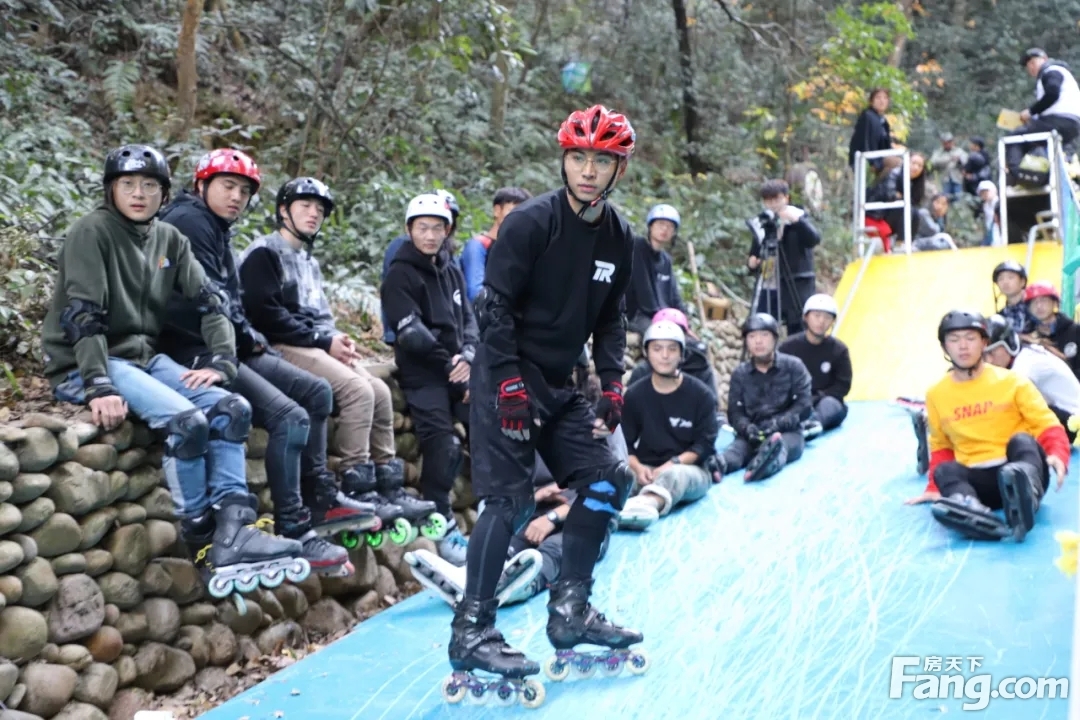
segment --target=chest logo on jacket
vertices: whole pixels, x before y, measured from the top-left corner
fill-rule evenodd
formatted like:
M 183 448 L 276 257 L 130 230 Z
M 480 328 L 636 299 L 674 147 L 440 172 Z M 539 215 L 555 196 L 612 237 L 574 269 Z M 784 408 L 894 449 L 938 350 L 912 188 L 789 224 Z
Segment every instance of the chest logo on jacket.
M 615 269 L 615 264 L 613 263 L 598 260 L 594 262 L 596 269 L 593 275 L 592 280 L 597 282 L 612 283 L 612 279 Z
M 692 428 L 693 426 L 692 421 L 681 418 L 675 417 L 669 417 L 672 428 Z
M 462 306 L 461 292 L 460 290 L 455 290 L 452 299 L 455 305 Z
M 822 362 L 820 367 L 822 373 L 829 373 L 831 369 L 831 362 L 827 361 Z

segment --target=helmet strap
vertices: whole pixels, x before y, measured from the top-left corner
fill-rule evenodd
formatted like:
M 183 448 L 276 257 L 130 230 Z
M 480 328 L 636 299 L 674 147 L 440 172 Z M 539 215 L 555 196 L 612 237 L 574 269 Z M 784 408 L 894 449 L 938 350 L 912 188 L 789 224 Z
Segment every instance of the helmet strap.
M 284 220 L 279 217 L 278 227 L 287 229 L 305 244 L 310 252 L 317 237 L 321 229 L 310 235 L 303 233 L 298 230 L 297 225 L 291 214 L 291 201 L 286 207 L 285 213 L 289 221 L 289 226 L 285 225 Z
M 613 174 L 606 187 L 601 193 L 599 197 L 592 201 L 586 201 L 576 195 L 570 187 L 565 168 L 565 161 L 566 151 L 561 161 L 561 176 L 568 195 L 578 202 L 582 207 L 577 214 L 579 218 L 590 224 L 596 223 L 602 215 L 605 201 L 613 190 L 619 174 L 618 164 L 623 160 L 618 161 L 615 173 Z

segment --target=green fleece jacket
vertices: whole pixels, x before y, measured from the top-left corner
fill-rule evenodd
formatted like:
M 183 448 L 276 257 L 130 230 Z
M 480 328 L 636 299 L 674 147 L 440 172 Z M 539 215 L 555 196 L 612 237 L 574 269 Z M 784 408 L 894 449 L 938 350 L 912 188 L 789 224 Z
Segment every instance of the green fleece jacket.
M 76 221 L 69 229 L 58 258 L 59 275 L 52 303 L 44 322 L 43 335 L 46 374 L 53 387 L 66 380 L 71 370 L 77 368 L 86 387 L 88 399 L 118 393 L 108 377 L 107 358 L 116 356 L 144 366 L 155 354 L 155 343 L 163 326 L 170 296 L 175 287 L 186 298 L 199 301 L 202 337 L 218 361 L 213 366 L 232 380 L 236 373 L 234 328 L 223 313 L 223 299 L 208 285 L 202 266 L 194 258 L 187 238 L 171 225 L 156 220 L 147 225 L 137 225 L 112 208 L 102 206 Z M 104 331 L 94 332 L 93 317 L 101 318 L 103 310 Z

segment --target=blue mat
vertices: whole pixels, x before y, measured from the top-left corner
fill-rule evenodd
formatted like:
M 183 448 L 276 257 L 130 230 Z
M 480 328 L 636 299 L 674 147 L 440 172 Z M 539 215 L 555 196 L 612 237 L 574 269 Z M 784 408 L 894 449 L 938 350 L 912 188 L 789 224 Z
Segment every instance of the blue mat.
M 901 501 L 921 493 L 925 482 L 914 473 L 914 441 L 906 410 L 883 404 L 857 404 L 841 430 L 814 440 L 801 461 L 765 483 L 747 486 L 731 475 L 698 503 L 679 510 L 642 535 L 619 533 L 599 570 L 595 604 L 615 620 L 642 629 L 652 665 L 646 675 L 550 681 L 541 675 L 548 697 L 540 709 L 464 704 L 449 707 L 440 696 L 440 683 L 450 671 L 446 656 L 451 609 L 424 592 L 360 624 L 353 633 L 201 717 L 207 720 L 390 720 L 511 717 L 566 720 L 573 717 L 736 720 L 917 718 L 961 712 L 965 699 L 913 699 L 914 684 L 905 685 L 900 699 L 889 699 L 893 656 L 938 657 L 948 674 L 948 658 L 960 658 L 963 675 L 1068 677 L 1071 657 L 1074 584 L 1054 567 L 1056 529 L 1078 529 L 1078 494 L 1075 468 L 1062 492 L 1051 492 L 1038 517 L 1038 525 L 1024 543 L 977 544 L 955 538 L 931 519 L 928 506 L 906 507 Z M 553 654 L 544 635 L 545 597 L 501 612 L 498 624 L 511 642 L 541 662 Z M 995 698 L 975 717 L 1031 719 L 1067 717 L 1067 700 Z M 968 658 L 978 658 L 981 666 L 972 674 Z

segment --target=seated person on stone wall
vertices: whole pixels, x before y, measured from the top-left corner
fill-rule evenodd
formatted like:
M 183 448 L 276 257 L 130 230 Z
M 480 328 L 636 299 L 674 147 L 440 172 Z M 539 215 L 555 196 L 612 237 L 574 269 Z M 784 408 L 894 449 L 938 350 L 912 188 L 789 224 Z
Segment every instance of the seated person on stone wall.
M 278 191 L 276 201 L 276 232 L 253 241 L 239 257 L 244 309 L 251 324 L 267 338 L 286 361 L 329 382 L 339 414 L 336 425 L 337 448 L 341 456 L 340 474 L 342 490 L 355 501 L 373 504 L 384 528 L 392 528 L 391 537 L 407 543 L 417 523 L 433 520 L 432 527 L 441 527 L 434 503 L 415 498 L 404 491 L 404 463 L 396 457 L 391 394 L 387 384 L 363 368 L 353 339 L 337 329 L 324 289 L 319 262 L 312 254 L 314 242 L 328 213 L 333 211 L 334 199 L 326 185 L 311 177 L 298 177 L 286 183 Z
M 724 474 L 746 468 L 744 478 L 747 482 L 763 480 L 779 472 L 784 466 L 797 460 L 803 452 L 806 443 L 800 427 L 812 412 L 812 379 L 801 359 L 776 351 L 779 334 L 778 322 L 770 315 L 759 313 L 750 316 L 743 325 L 742 334 L 749 359 L 738 366 L 731 376 L 728 404 L 728 419 L 737 436 L 719 457 L 720 473 Z
M 1027 333 L 1034 321 L 1028 309 L 1028 305 L 1025 301 L 1025 292 L 1028 280 L 1027 272 L 1023 265 L 1014 260 L 1007 260 L 998 264 L 993 270 L 992 281 L 994 286 L 995 308 L 1002 316 L 1006 318 L 1017 333 Z M 1006 302 L 1003 307 L 997 308 L 999 300 L 998 293 Z
M 478 339 L 478 327 L 467 295 L 463 274 L 452 262 L 442 243 L 453 219 L 445 199 L 429 193 L 412 198 L 406 212 L 406 230 L 412 242 L 401 246 L 381 286 L 382 309 L 396 335 L 394 351 L 400 384 L 407 401 L 423 459 L 420 487 L 424 498 L 435 503 L 437 511 L 449 520 L 446 536 L 439 542 L 439 554 L 454 565 L 465 565 L 467 544 L 457 526 L 450 505 L 450 493 L 464 457 L 462 445 L 454 430 L 455 420 L 468 424 L 468 394 L 470 369 Z
M 374 506 L 353 502 L 338 490 L 333 474 L 326 467 L 327 420 L 333 401 L 330 384 L 286 362 L 248 321 L 242 307 L 239 278 L 230 241 L 230 230 L 257 191 L 262 178 L 252 158 L 234 149 L 219 149 L 205 155 L 197 165 L 193 190 L 183 190 L 161 213 L 159 218 L 180 230 L 189 240 L 193 254 L 217 292 L 227 299 L 227 313 L 237 338 L 238 374 L 230 389 L 244 397 L 252 407 L 252 422 L 270 433 L 265 462 L 274 510 L 275 530 L 283 536 L 299 540 L 304 546 L 304 556 L 316 572 L 331 575 L 347 574 L 349 559 L 346 549 L 331 544 L 322 537 L 346 530 L 362 532 L 375 526 Z M 201 336 L 194 303 L 174 291 L 167 313 L 168 318 L 158 348 L 183 366 L 205 367 L 213 357 Z
M 689 327 L 688 319 L 683 312 L 674 308 L 659 310 L 652 318 L 652 323 L 663 321 L 672 321 L 684 331 L 686 346 L 680 370 L 684 374 L 694 377 L 704 385 L 713 397 L 716 406 L 716 384 L 714 371 L 709 362 L 709 353 L 707 345 L 693 334 Z M 653 371 L 644 355 L 634 368 L 627 385 L 628 388 L 640 381 L 651 377 Z
M 1070 318 L 1059 311 L 1060 297 L 1053 285 L 1047 282 L 1037 282 L 1028 286 L 1025 291 L 1025 299 L 1032 322 L 1023 333 L 1022 339 L 1035 345 L 1039 345 L 1067 363 L 1074 374 L 1080 379 L 1080 327 Z
M 1080 383 L 1066 363 L 1042 347 L 1024 342 L 1008 321 L 1001 315 L 993 315 L 987 321 L 988 344 L 983 358 L 990 364 L 1009 369 L 1030 380 L 1064 427 L 1070 443 L 1076 439 L 1076 433 L 1069 428 L 1069 418 L 1080 414 Z M 927 473 L 929 461 L 927 412 L 924 408 L 915 413 L 913 423 L 918 441 L 917 458 L 919 475 Z
M 629 450 L 629 465 L 636 477 L 636 495 L 628 499 L 619 515 L 620 528 L 638 528 L 638 517 L 644 517 L 648 523 L 667 514 L 678 505 L 696 501 L 705 496 L 713 481 L 715 446 L 718 430 L 715 398 L 700 381 L 681 372 L 679 368 L 685 353 L 685 337 L 681 328 L 672 321 L 662 320 L 648 327 L 643 339 L 643 351 L 652 371 L 651 378 L 630 387 L 626 393 L 621 427 Z
M 800 359 L 812 377 L 813 415 L 804 424 L 804 433 L 808 438 L 821 431 L 827 431 L 839 426 L 847 416 L 848 410 L 843 398 L 850 392 L 853 374 L 849 351 L 843 342 L 828 334 L 839 313 L 834 299 L 826 294 L 817 294 L 810 297 L 804 305 L 803 312 L 805 331 L 787 338 L 779 347 L 780 352 Z
M 1011 534 L 1021 542 L 1034 525 L 1035 517 L 1049 484 L 1049 469 L 1055 470 L 1059 489 L 1064 482 L 1071 449 L 1064 430 L 1031 381 L 1012 371 L 986 363 L 984 357 L 989 338 L 986 321 L 979 313 L 952 310 L 943 317 L 938 328 L 938 340 L 953 368 L 927 392 L 926 405 L 930 437 L 930 465 L 928 486 L 922 495 L 907 501 L 909 505 L 933 501 L 932 514 L 942 524 L 972 539 L 999 540 Z M 991 510 L 1003 509 L 1004 521 Z
M 685 315 L 686 309 L 680 294 L 670 255 L 667 251 L 674 243 L 681 224 L 680 214 L 672 205 L 661 204 L 653 207 L 647 215 L 647 237 L 635 236 L 632 278 L 625 296 L 628 330 L 637 333 L 644 332 L 657 312 L 666 308 L 677 309 Z
M 251 425 L 251 409 L 246 400 L 224 388 L 238 373 L 233 328 L 225 314 L 225 301 L 208 282 L 185 237 L 172 226 L 155 219 L 172 186 L 168 162 L 158 150 L 145 145 L 126 145 L 107 154 L 104 170 L 104 203 L 69 227 L 58 260 L 59 270 L 55 293 L 43 327 L 45 371 L 58 400 L 89 406 L 94 422 L 109 431 L 122 424 L 129 410 L 153 428 L 165 431 L 164 477 L 181 523 L 181 533 L 204 577 L 218 598 L 230 594 L 234 579 L 252 569 L 262 581 L 285 570 L 291 580 L 302 580 L 310 572 L 299 541 L 272 536 L 255 528 L 256 512 L 245 477 L 245 444 Z M 202 338 L 213 357 L 201 370 L 182 367 L 153 347 L 164 324 L 168 302 L 174 288 L 195 304 Z

